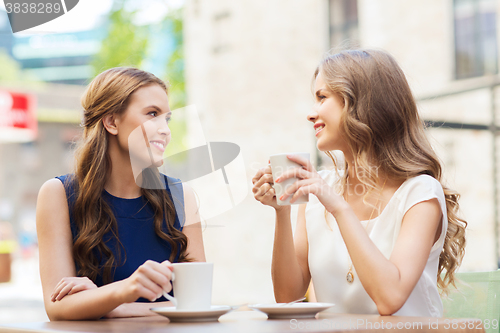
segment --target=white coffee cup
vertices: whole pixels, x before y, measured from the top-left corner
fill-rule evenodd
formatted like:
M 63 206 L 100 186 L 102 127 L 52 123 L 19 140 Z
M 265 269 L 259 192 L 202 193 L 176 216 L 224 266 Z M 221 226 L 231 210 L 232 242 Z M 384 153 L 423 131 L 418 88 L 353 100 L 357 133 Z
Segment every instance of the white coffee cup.
M 173 265 L 174 269 L 172 273 L 173 288 L 175 297 L 171 296 L 165 292 L 163 294 L 168 300 L 172 301 L 177 310 L 209 310 L 211 307 L 212 287 L 213 273 L 213 263 L 197 262 L 188 262 L 186 263 L 174 263 Z
M 279 199 L 284 193 L 286 189 L 299 179 L 295 177 L 289 178 L 279 183 L 275 182 L 276 178 L 280 177 L 285 171 L 295 168 L 300 168 L 300 165 L 288 159 L 287 155 L 297 155 L 305 159 L 309 160 L 311 154 L 307 153 L 290 153 L 286 154 L 278 154 L 270 156 L 270 160 L 274 184 L 273 186 L 276 193 L 276 197 L 278 205 L 291 205 L 290 201 L 293 195 L 290 195 L 287 199 L 283 201 Z M 306 195 L 301 196 L 292 204 L 300 204 L 308 202 L 309 198 L 307 193 Z

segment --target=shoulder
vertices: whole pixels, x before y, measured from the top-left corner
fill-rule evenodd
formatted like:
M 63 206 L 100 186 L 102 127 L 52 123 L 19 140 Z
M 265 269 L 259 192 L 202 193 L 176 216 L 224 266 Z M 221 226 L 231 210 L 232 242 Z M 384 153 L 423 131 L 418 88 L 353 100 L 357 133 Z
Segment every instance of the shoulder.
M 64 189 L 68 203 L 69 207 L 73 207 L 74 204 L 78 195 L 78 183 L 75 174 L 65 174 L 67 175 L 58 176 L 51 180 L 61 183 Z
M 39 191 L 38 200 L 42 199 L 46 197 L 49 199 L 52 198 L 55 200 L 58 200 L 57 204 L 60 204 L 59 200 L 74 202 L 76 195 L 76 188 L 74 174 L 67 174 L 65 175 L 59 176 L 50 179 L 45 182 L 41 187 Z
M 167 190 L 173 198 L 183 198 L 185 194 L 186 185 L 179 179 L 175 178 L 162 174 L 163 175 Z
M 58 196 L 63 195 L 65 198 L 65 184 L 66 178 L 62 178 L 65 176 L 61 176 L 59 177 L 53 178 L 46 181 L 41 187 L 39 193 L 39 197 L 50 196 L 54 195 Z
M 164 179 L 167 183 L 169 185 L 173 185 L 182 184 L 182 181 L 180 179 L 168 176 L 164 174 L 162 174 L 162 175 Z
M 188 184 L 186 183 L 182 183 L 182 187 L 184 195 L 184 197 L 193 197 L 195 196 L 195 192 L 193 188 Z
M 65 190 L 62 180 L 57 178 L 52 178 L 44 183 L 41 187 L 39 192 L 36 209 L 36 228 L 40 251 L 40 258 L 44 257 L 46 262 L 48 254 L 52 259 L 59 260 L 67 254 L 72 252 L 69 247 L 72 241 L 71 221 L 69 211 Z M 65 252 L 67 249 L 69 252 Z
M 184 205 L 188 211 L 193 210 L 197 211 L 198 209 L 198 202 L 197 198 L 196 193 L 192 187 L 190 185 L 186 183 L 182 183 L 182 192 L 184 201 Z
M 182 189 L 183 187 L 183 183 L 180 179 L 168 176 L 164 174 L 162 174 L 164 180 L 168 188 L 168 189 L 172 190 L 173 189 Z
M 195 192 L 191 186 L 179 179 L 164 175 L 167 186 L 175 207 L 177 218 L 179 224 L 178 229 L 182 231 L 185 225 L 188 225 L 199 221 L 197 200 Z
M 64 174 L 66 175 L 57 176 L 49 181 L 55 180 L 58 182 L 62 183 L 62 184 L 66 191 L 68 195 L 68 196 L 74 192 L 75 192 L 76 188 L 76 179 L 74 174 Z
M 55 179 L 58 179 L 64 184 L 68 182 L 72 179 L 74 175 L 72 174 L 66 174 L 64 175 L 56 176 Z
M 65 187 L 60 179 L 52 178 L 44 183 L 41 187 L 38 195 L 37 204 L 37 226 L 41 223 L 52 225 L 58 221 L 60 216 L 66 216 L 69 214 Z
M 404 182 L 402 186 L 406 191 L 406 192 L 410 191 L 414 191 L 433 192 L 437 194 L 442 193 L 444 194 L 442 186 L 440 182 L 436 179 L 429 175 L 423 174 L 408 179 Z
M 433 199 L 437 199 L 441 206 L 446 210 L 446 203 L 443 189 L 441 183 L 433 177 L 428 175 L 418 175 L 418 176 L 407 179 L 396 193 L 400 201 L 403 210 L 406 211 L 417 203 Z

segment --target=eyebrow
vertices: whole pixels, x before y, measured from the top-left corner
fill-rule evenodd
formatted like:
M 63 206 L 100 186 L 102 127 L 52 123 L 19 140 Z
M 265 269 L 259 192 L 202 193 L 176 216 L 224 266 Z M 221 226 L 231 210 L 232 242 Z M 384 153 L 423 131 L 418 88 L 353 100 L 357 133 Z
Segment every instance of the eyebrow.
M 161 113 L 165 113 L 162 110 L 162 109 L 155 105 L 152 105 L 145 107 L 144 110 L 153 108 L 154 109 Z M 166 113 L 168 114 L 166 115 L 171 116 L 172 112 L 170 111 Z
M 327 90 L 320 88 L 322 89 L 317 90 L 315 94 L 315 95 L 319 97 L 320 94 L 322 93 L 320 92 L 324 90 L 325 91 Z

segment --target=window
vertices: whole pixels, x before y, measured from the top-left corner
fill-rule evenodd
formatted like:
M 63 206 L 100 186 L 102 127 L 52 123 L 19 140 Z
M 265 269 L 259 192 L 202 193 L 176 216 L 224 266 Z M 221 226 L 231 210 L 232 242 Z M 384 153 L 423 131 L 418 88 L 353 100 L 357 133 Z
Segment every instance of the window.
M 497 0 L 454 0 L 455 58 L 455 78 L 458 79 L 468 78 L 498 73 L 498 68 L 497 33 L 496 32 L 496 14 Z
M 359 43 L 358 20 L 358 11 L 357 0 L 329 0 L 329 11 L 330 33 L 330 43 L 331 47 L 337 47 L 347 42 L 351 45 L 355 45 Z

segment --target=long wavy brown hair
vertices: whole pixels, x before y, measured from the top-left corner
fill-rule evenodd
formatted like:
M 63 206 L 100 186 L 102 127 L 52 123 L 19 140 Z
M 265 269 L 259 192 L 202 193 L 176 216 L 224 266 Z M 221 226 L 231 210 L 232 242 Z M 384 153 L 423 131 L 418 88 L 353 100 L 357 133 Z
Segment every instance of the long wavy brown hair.
M 103 118 L 107 115 L 124 113 L 127 108 L 131 95 L 140 88 L 150 85 L 159 85 L 168 93 L 167 85 L 161 80 L 152 74 L 138 69 L 118 67 L 107 70 L 97 76 L 88 86 L 82 98 L 81 103 L 84 111 L 82 125 L 84 129 L 83 136 L 77 146 L 75 171 L 71 183 L 77 194 L 71 211 L 73 219 L 76 225 L 77 234 L 74 239 L 73 254 L 78 270 L 77 275 L 86 276 L 95 281 L 100 273 L 105 284 L 110 282 L 115 267 L 121 264 L 127 258 L 120 258 L 120 250 L 115 248 L 118 258 L 114 256 L 113 251 L 103 242 L 103 236 L 109 232 L 117 241 L 117 247 L 122 247 L 118 236 L 117 221 L 111 209 L 102 196 L 107 177 L 110 171 L 111 161 L 107 150 L 108 144 L 108 133 L 103 124 Z M 179 252 L 178 261 L 189 261 L 186 254 L 187 242 L 187 237 L 173 226 L 176 216 L 175 207 L 167 191 L 159 189 L 150 189 L 142 187 L 140 192 L 153 208 L 155 233 L 169 244 L 172 250 L 169 260 L 173 262 Z M 158 169 L 147 169 L 148 179 L 159 179 Z M 99 264 L 104 259 L 104 266 Z
M 437 281 L 442 293 L 446 294 L 450 283 L 455 285 L 455 272 L 461 264 L 465 251 L 466 240 L 465 233 L 467 222 L 458 216 L 460 195 L 442 184 L 442 167 L 426 136 L 423 122 L 419 116 L 416 103 L 404 74 L 394 58 L 383 50 L 348 50 L 326 57 L 315 70 L 314 79 L 320 73 L 331 91 L 339 95 L 344 100 L 344 107 L 341 119 L 340 129 L 354 158 L 354 169 L 358 178 L 371 191 L 377 188 L 379 170 L 393 178 L 403 181 L 421 174 L 427 174 L 441 182 L 446 200 L 448 226 L 442 251 L 440 255 Z M 348 173 L 344 172 L 340 178 L 339 187 L 345 189 Z M 331 152 L 326 152 L 338 170 L 339 166 Z

